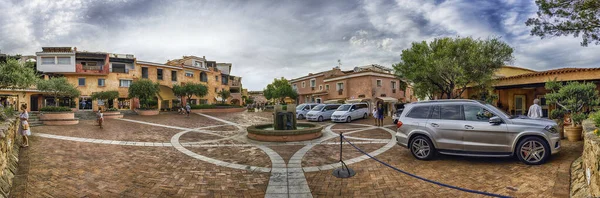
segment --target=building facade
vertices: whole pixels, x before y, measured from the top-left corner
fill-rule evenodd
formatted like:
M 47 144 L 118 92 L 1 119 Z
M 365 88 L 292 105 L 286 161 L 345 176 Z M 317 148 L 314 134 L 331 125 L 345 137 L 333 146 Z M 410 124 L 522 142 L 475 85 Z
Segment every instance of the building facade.
M 224 71 L 220 70 L 215 61 L 208 61 L 205 57 L 185 56 L 181 59 L 170 60 L 164 64 L 145 61 L 138 61 L 133 54 L 117 54 L 102 52 L 95 52 L 79 51 L 75 48 L 67 47 L 43 47 L 41 52 L 36 53 L 36 67 L 45 79 L 56 77 L 64 77 L 81 91 L 81 97 L 73 99 L 59 99 L 60 106 L 68 106 L 75 110 L 96 110 L 101 107 L 111 106 L 121 109 L 134 109 L 140 107 L 137 99 L 128 99 L 128 89 L 132 82 L 142 79 L 148 79 L 154 82 L 158 82 L 160 86 L 160 91 L 155 98 L 157 102 L 156 107 L 162 110 L 172 110 L 188 102 L 175 96 L 172 90 L 174 84 L 197 83 L 206 85 L 208 89 L 208 94 L 201 98 L 194 96 L 188 103 L 193 104 L 216 104 L 224 101 L 229 104 L 241 105 L 242 90 L 241 77 L 230 75 L 232 63 L 228 63 L 227 67 L 221 67 Z M 38 111 L 42 106 L 55 106 L 55 99 L 33 88 L 26 90 L 1 90 L 0 95 L 12 101 L 17 99 L 19 104 L 27 104 L 29 111 Z M 119 91 L 119 97 L 113 101 L 91 100 L 91 94 L 102 91 Z M 230 97 L 223 100 L 218 94 L 221 90 L 227 90 L 231 92 Z
M 416 101 L 416 99 L 412 94 L 412 89 L 408 84 L 405 90 L 400 89 L 402 81 L 395 76 L 391 69 L 378 65 L 368 65 L 366 66 L 356 67 L 352 70 L 344 71 L 337 67 L 327 71 L 316 73 L 310 73 L 306 76 L 290 80 L 293 89 L 297 90 L 298 96 L 297 103 L 332 103 L 355 102 L 366 102 L 372 105 L 371 107 L 377 103 L 382 103 L 390 113 L 394 108 L 392 104 Z

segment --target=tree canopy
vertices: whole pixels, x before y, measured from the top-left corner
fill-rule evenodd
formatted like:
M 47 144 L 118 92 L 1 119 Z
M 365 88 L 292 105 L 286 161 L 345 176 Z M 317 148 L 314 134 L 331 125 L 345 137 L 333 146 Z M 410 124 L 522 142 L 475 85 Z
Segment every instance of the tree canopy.
M 526 23 L 527 26 L 532 26 L 531 35 L 539 36 L 543 38 L 550 36 L 559 36 L 572 35 L 577 38 L 581 35 L 582 39 L 581 46 L 588 46 L 589 43 L 600 44 L 600 1 L 596 0 L 535 0 L 539 8 L 537 12 L 537 17 L 528 19 Z
M 218 92 L 218 94 L 221 98 L 223 104 L 225 104 L 226 99 L 230 97 L 231 94 L 229 90 L 220 90 L 222 91 Z
M 55 99 L 55 106 L 58 106 L 58 102 L 60 97 L 76 98 L 80 96 L 81 92 L 77 89 L 75 85 L 69 83 L 65 77 L 55 77 L 48 80 L 42 80 L 38 81 L 37 85 L 37 89 L 41 91 L 46 92 L 50 95 Z
M 102 91 L 100 92 L 96 92 L 92 93 L 91 98 L 94 100 L 98 100 L 98 99 L 102 100 L 106 100 L 108 101 L 113 100 L 119 97 L 119 92 L 117 91 Z
M 157 94 L 160 91 L 158 83 L 154 83 L 151 81 L 147 79 L 140 79 L 142 80 L 134 81 L 130 86 L 128 92 L 128 97 L 131 98 L 138 98 L 140 101 L 141 106 L 142 104 L 142 108 L 150 108 L 150 102 Z
M 298 96 L 298 94 L 292 87 L 286 79 L 282 77 L 281 79 L 274 79 L 273 83 L 267 85 L 266 89 L 263 90 L 263 95 L 264 95 L 266 99 L 278 99 L 282 104 L 287 96 L 295 100 Z
M 5 61 L 0 62 L 0 89 L 21 89 L 28 88 L 36 83 L 37 77 L 35 71 L 31 68 L 25 66 L 15 59 L 10 58 Z
M 197 83 L 187 83 L 183 85 L 174 85 L 173 87 L 173 91 L 175 95 L 181 97 L 182 99 L 185 98 L 189 102 L 192 97 L 194 95 L 201 98 L 207 95 L 208 93 L 208 89 L 205 85 Z
M 431 97 L 435 95 L 448 99 L 460 98 L 468 86 L 474 86 L 478 85 L 482 82 L 488 82 L 492 77 L 495 71 L 507 62 L 512 60 L 512 55 L 513 49 L 507 44 L 497 38 L 493 38 L 484 40 L 468 37 L 464 38 L 437 38 L 429 44 L 425 41 L 412 43 L 412 47 L 408 49 L 403 50 L 401 56 L 401 62 L 393 66 L 397 75 L 401 78 L 412 82 L 415 95 L 419 98 Z
M 569 82 L 565 85 L 561 82 L 555 80 L 546 82 L 545 88 L 552 91 L 545 96 L 548 102 L 557 105 L 557 108 L 550 113 L 553 115 L 563 115 L 566 113 L 571 113 L 571 117 L 574 122 L 579 125 L 587 116 L 584 112 L 584 107 L 593 107 L 600 104 L 599 95 L 595 84 L 590 82 L 586 83 L 573 82 Z

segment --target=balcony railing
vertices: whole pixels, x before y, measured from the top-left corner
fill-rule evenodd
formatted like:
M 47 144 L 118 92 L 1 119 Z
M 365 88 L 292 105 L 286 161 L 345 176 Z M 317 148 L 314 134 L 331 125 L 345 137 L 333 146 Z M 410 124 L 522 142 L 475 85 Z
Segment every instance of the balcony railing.
M 102 66 L 82 66 L 82 69 L 85 70 L 102 70 Z
M 230 81 L 230 86 L 238 87 L 242 84 L 240 82 Z

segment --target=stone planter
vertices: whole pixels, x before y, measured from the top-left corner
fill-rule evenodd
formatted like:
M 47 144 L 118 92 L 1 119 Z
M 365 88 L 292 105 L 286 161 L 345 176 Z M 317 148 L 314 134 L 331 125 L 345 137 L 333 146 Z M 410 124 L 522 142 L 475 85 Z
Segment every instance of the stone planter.
M 109 119 L 114 119 L 123 118 L 123 115 L 118 111 L 108 111 L 103 113 L 104 118 Z
M 192 112 L 195 113 L 230 113 L 239 112 L 243 112 L 247 110 L 245 107 L 241 107 L 239 108 L 221 108 L 203 109 L 192 109 Z
M 576 141 L 580 141 L 582 137 L 582 126 L 567 126 L 566 125 L 565 130 L 567 137 L 568 140 L 571 141 L 575 142 Z
M 40 122 L 41 120 L 44 125 L 75 125 L 79 123 L 79 120 L 75 118 L 74 113 L 75 112 L 43 112 L 39 114 Z
M 146 110 L 136 109 L 135 112 L 139 115 L 143 116 L 147 116 L 158 115 L 160 111 L 157 109 L 150 110 Z
M 571 188 L 570 192 L 571 197 L 600 197 L 600 137 L 592 132 L 597 128 L 594 123 L 588 120 L 589 121 L 584 121 L 583 126 L 585 132 L 583 136 L 584 141 L 583 152 L 581 158 L 577 160 L 572 164 L 571 173 Z

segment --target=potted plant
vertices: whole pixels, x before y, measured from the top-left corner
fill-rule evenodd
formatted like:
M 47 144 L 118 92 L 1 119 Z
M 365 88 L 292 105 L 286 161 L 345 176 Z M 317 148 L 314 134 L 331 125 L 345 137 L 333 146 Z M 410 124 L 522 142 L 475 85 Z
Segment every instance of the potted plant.
M 577 141 L 581 140 L 583 130 L 581 124 L 588 116 L 585 109 L 599 104 L 598 96 L 598 92 L 594 83 L 567 82 L 565 86 L 563 83 L 557 82 L 555 78 L 554 80 L 546 82 L 546 89 L 552 91 L 546 95 L 546 99 L 551 103 L 556 104 L 556 109 L 552 111 L 563 111 L 569 113 L 570 115 L 572 126 L 564 126 L 567 137 L 570 141 Z M 561 115 L 561 112 L 554 112 L 553 115 Z
M 555 121 L 558 125 L 559 135 L 562 140 L 564 137 L 564 128 L 565 124 L 564 120 L 565 116 L 565 111 L 561 108 L 557 108 L 553 110 L 550 113 L 549 117 Z
M 55 106 L 48 106 L 41 108 L 40 120 L 46 125 L 70 125 L 78 123 L 70 106 L 59 106 L 59 102 L 60 98 L 70 98 L 70 99 L 79 97 L 81 93 L 73 84 L 69 83 L 67 79 L 63 77 L 57 78 L 51 78 L 48 80 L 40 80 L 37 84 L 37 89 L 46 93 L 52 96 L 55 100 Z
M 136 81 L 131 84 L 128 91 L 128 98 L 138 98 L 140 103 L 140 108 L 136 109 L 136 113 L 140 115 L 158 115 L 160 111 L 156 108 L 151 108 L 157 106 L 153 104 L 158 102 L 152 99 L 158 94 L 159 90 L 160 91 L 158 83 L 154 83 L 147 79 L 141 79 L 143 80 Z

